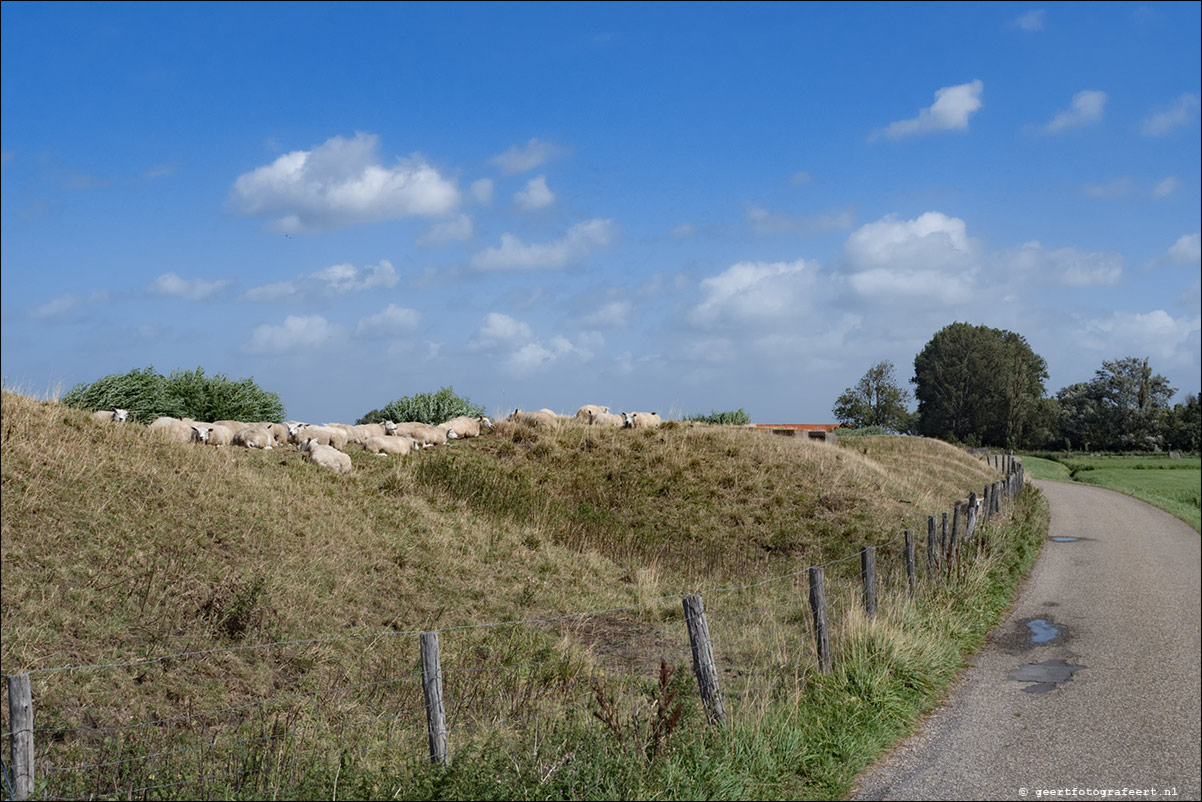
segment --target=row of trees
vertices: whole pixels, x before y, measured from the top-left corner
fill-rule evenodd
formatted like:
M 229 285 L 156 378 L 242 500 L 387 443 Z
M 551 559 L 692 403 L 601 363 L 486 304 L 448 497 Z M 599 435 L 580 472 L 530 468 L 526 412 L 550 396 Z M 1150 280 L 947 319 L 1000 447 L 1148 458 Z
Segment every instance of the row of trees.
M 1165 377 L 1154 373 L 1147 359 L 1130 357 L 1104 362 L 1092 381 L 1066 386 L 1053 397 L 1046 397 L 1047 365 L 1022 336 L 1012 332 L 957 322 L 937 332 L 915 359 L 913 396 L 898 383 L 891 361 L 873 365 L 854 387 L 847 388 L 831 409 L 841 424 L 857 428 L 873 426 L 968 444 L 1027 449 L 1040 448 L 1084 450 L 1199 450 L 1202 425 L 1197 395 L 1190 395 L 1183 404 L 1170 405 L 1176 391 Z M 910 399 L 918 400 L 916 413 L 909 410 Z

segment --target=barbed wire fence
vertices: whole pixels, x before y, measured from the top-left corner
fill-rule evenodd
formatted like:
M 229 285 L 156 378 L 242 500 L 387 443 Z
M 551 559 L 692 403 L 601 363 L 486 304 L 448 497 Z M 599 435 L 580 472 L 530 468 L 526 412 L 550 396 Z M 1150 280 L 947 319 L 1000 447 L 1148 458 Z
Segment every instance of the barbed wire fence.
M 639 604 L 531 619 L 458 625 L 431 631 L 399 630 L 204 649 L 95 665 L 64 665 L 5 675 L 0 742 L 9 742 L 3 788 L 5 799 L 282 797 L 311 781 L 336 784 L 348 759 L 391 768 L 403 762 L 447 764 L 456 745 L 478 738 L 502 738 L 560 721 L 599 720 L 620 738 L 638 739 L 637 727 L 656 716 L 656 695 L 699 693 L 705 722 L 721 727 L 735 716 L 755 716 L 784 686 L 809 672 L 831 673 L 842 620 L 875 617 L 882 603 L 895 606 L 963 576 L 972 560 L 991 551 L 989 528 L 1023 487 L 1022 465 L 1011 456 L 985 457 L 1006 477 L 927 521 L 926 533 L 909 531 L 845 557 L 753 583 L 643 600 Z M 217 698 L 233 677 L 250 690 L 224 707 L 196 711 L 195 698 Z M 152 701 L 138 704 L 138 689 L 146 683 L 161 690 Z M 121 703 L 92 703 L 102 689 Z M 37 726 L 31 690 L 38 683 Z

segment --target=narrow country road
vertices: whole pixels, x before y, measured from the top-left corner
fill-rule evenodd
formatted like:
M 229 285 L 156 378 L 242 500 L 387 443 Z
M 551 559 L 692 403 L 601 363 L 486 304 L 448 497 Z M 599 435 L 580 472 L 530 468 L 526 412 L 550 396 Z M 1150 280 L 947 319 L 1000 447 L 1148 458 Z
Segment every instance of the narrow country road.
M 1051 537 L 1011 613 L 949 694 L 948 700 L 923 723 L 917 733 L 862 776 L 852 798 L 900 800 L 1087 798 L 1202 799 L 1202 709 L 1200 705 L 1200 538 L 1197 532 L 1170 515 L 1117 492 L 1072 483 L 1036 482 L 1051 504 Z

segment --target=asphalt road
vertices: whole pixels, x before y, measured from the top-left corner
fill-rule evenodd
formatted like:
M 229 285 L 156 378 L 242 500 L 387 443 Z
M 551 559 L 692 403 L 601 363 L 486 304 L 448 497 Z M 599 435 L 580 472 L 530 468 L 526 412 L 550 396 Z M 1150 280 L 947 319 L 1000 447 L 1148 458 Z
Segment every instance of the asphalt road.
M 1200 592 L 1201 538 L 1188 525 L 1146 504 L 1113 491 L 1072 483 L 1036 482 L 1051 504 L 1051 538 L 1079 538 L 1047 543 L 1014 608 L 952 690 L 945 704 L 928 717 L 915 734 L 862 776 L 852 798 L 865 800 L 1040 799 L 1117 799 L 1196 800 L 1202 798 L 1202 706 L 1200 702 Z

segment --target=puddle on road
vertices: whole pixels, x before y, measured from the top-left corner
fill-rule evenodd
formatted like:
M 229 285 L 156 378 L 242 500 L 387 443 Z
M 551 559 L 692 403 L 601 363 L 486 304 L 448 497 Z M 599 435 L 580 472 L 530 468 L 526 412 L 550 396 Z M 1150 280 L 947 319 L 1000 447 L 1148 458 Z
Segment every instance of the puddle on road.
M 1076 537 L 1066 536 L 1057 536 L 1049 538 L 1056 542 L 1075 542 L 1080 539 Z
M 1031 639 L 1033 643 L 1045 643 L 1053 639 L 1059 635 L 1060 630 L 1044 619 L 1034 619 L 1027 622 L 1026 625 L 1031 632 Z
M 1009 678 L 1015 681 L 1033 683 L 1022 689 L 1025 692 L 1036 694 L 1048 693 L 1059 685 L 1071 681 L 1075 673 L 1088 666 L 1069 664 L 1062 660 L 1050 660 L 1037 664 L 1029 664 L 1022 666 L 1010 673 Z

